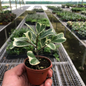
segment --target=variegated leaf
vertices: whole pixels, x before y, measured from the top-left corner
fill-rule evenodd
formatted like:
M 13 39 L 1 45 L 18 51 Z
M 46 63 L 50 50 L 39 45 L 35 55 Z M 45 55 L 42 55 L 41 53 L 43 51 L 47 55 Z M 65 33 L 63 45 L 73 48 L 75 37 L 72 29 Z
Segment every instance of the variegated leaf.
M 14 38 L 14 41 L 28 41 L 28 38 L 24 37 L 20 37 L 18 38 Z
M 36 30 L 38 34 L 40 32 L 40 28 L 41 24 L 39 23 L 36 24 Z
M 28 46 L 32 44 L 32 45 L 36 46 L 36 45 L 28 40 L 28 38 L 24 37 L 18 37 L 20 38 L 14 38 L 13 45 L 13 46 L 20 47 Z
M 32 35 L 32 40 L 35 44 L 36 42 L 36 36 L 31 29 L 28 29 L 28 30 Z
M 26 41 L 14 41 L 13 44 L 13 46 L 18 47 L 23 47 L 31 45 Z
M 55 34 L 52 29 L 47 29 L 49 30 L 44 31 L 41 36 L 40 39 L 46 38 L 47 36 L 51 35 L 55 35 Z
M 65 38 L 63 33 L 61 33 L 57 34 L 57 35 L 53 37 L 52 42 L 55 43 L 62 43 L 66 41 L 66 38 Z
M 34 55 L 32 51 L 28 51 L 27 54 L 27 55 L 29 59 L 29 63 L 32 65 L 36 65 L 40 63 L 39 61 Z
M 31 27 L 26 23 L 25 23 L 27 27 L 29 27 L 36 36 L 36 34 L 35 29 Z
M 40 33 L 42 33 L 45 29 L 46 26 L 43 24 L 42 23 Z
M 38 23 L 36 25 L 36 30 L 38 34 L 38 35 L 43 32 L 44 29 L 45 31 L 45 25 Z
M 41 46 L 44 46 L 46 41 L 46 38 L 42 39 L 41 40 Z
M 49 43 L 51 44 L 46 44 L 46 46 L 53 50 L 57 49 L 56 48 L 56 45 L 53 43 Z
M 27 31 L 28 32 L 24 33 L 26 37 L 27 37 L 30 42 L 32 38 L 32 36 L 31 32 Z

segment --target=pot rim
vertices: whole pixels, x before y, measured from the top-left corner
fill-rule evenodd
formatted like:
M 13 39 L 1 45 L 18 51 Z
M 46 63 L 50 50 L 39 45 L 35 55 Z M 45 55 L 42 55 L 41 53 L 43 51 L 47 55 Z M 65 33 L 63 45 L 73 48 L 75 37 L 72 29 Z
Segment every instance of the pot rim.
M 50 59 L 45 56 L 38 55 L 38 56 L 46 59 L 50 62 L 50 66 L 44 69 L 36 70 L 37 69 L 32 69 L 26 66 L 25 63 L 25 62 L 28 58 L 27 57 L 24 61 L 24 64 L 26 67 L 27 68 L 34 71 L 40 71 L 49 70 L 47 69 L 52 68 L 52 63 Z M 36 54 L 35 56 L 37 56 Z

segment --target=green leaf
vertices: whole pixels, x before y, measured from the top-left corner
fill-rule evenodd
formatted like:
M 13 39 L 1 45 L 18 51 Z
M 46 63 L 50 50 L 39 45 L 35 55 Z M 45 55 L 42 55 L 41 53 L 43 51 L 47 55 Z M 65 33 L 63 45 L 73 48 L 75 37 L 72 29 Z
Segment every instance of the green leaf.
M 10 46 L 10 49 L 12 49 L 16 46 L 11 45 L 13 46 Z
M 36 36 L 31 29 L 28 29 L 29 31 L 32 35 L 32 40 L 35 44 L 36 42 Z
M 25 23 L 27 27 L 29 27 L 36 36 L 35 29 L 31 27 L 26 23 Z
M 13 46 L 18 47 L 23 47 L 31 45 L 26 41 L 14 41 L 13 44 Z
M 36 30 L 38 34 L 38 35 L 43 32 L 44 29 L 45 31 L 45 25 L 38 23 L 36 25 Z
M 21 47 L 28 46 L 31 45 L 27 42 L 28 40 L 28 38 L 24 37 L 19 37 L 21 38 L 14 38 L 13 45 L 15 47 Z
M 20 37 L 18 38 L 14 38 L 13 44 L 14 48 L 15 46 L 18 47 L 23 47 L 31 45 L 37 46 L 33 43 L 32 44 L 32 40 L 31 42 L 27 39 L 29 38 L 24 37 Z
M 56 48 L 56 45 L 52 43 L 48 44 L 46 46 L 53 50 L 57 49 Z
M 35 44 L 36 42 L 36 38 L 35 34 L 32 33 L 32 39 L 34 42 Z
M 58 60 L 56 61 L 60 61 L 61 60 L 57 57 L 54 57 Z
M 58 60 L 56 61 L 60 61 L 59 57 L 58 59 L 59 55 L 56 53 L 52 56 L 56 56 L 54 57 Z
M 44 46 L 46 41 L 46 38 L 42 39 L 41 40 L 41 46 Z
M 46 29 L 44 28 L 46 27 L 43 23 L 41 26 L 41 32 Z
M 45 30 L 42 34 L 40 38 L 41 39 L 45 38 L 50 35 L 55 35 L 55 34 L 52 29 L 47 29 L 49 30 Z
M 61 33 L 57 34 L 57 35 L 53 37 L 51 41 L 54 43 L 62 43 L 66 41 L 66 38 L 65 38 L 63 33 Z
M 32 65 L 36 65 L 40 63 L 39 61 L 34 55 L 32 51 L 28 51 L 27 54 L 27 55 L 29 59 L 29 63 Z
M 27 31 L 28 32 L 24 33 L 25 35 L 29 40 L 30 42 L 32 38 L 32 36 L 31 32 Z
M 28 38 L 24 37 L 20 37 L 18 38 L 14 38 L 14 41 L 28 41 Z
M 40 28 L 41 24 L 39 23 L 36 24 L 36 30 L 38 34 L 40 32 Z

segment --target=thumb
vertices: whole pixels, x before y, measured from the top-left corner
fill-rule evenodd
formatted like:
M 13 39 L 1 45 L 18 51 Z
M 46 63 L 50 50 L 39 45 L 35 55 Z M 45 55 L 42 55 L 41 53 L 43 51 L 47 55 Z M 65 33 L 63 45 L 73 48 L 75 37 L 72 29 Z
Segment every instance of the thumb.
M 10 70 L 10 72 L 13 72 L 18 76 L 22 75 L 25 71 L 25 67 L 23 63 L 21 64 L 20 64 Z
M 45 81 L 45 85 L 43 86 L 51 86 L 52 84 L 52 79 L 48 78 L 50 79 L 48 79 Z

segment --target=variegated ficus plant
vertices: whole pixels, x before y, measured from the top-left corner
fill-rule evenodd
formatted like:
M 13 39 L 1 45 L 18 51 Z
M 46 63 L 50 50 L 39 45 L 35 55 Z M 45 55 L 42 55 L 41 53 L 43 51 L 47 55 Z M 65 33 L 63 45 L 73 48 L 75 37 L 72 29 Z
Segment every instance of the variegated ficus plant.
M 34 29 L 27 24 L 25 23 L 29 28 L 27 32 L 23 34 L 25 34 L 25 37 L 14 38 L 13 45 L 13 47 L 20 47 L 31 46 L 29 45 L 34 46 L 36 54 L 38 55 L 38 52 L 42 49 L 46 47 L 48 47 L 53 50 L 57 49 L 56 48 L 55 42 L 56 43 L 61 43 L 65 41 L 67 39 L 65 38 L 63 33 L 60 33 L 58 34 L 53 31 L 53 29 L 51 29 L 45 30 L 45 25 L 38 23 L 36 25 L 36 29 Z M 40 63 L 39 61 L 35 56 L 33 52 L 34 51 L 29 51 L 28 50 L 27 55 L 29 59 L 29 63 L 32 65 L 36 65 Z M 40 45 L 40 49 L 38 48 Z

